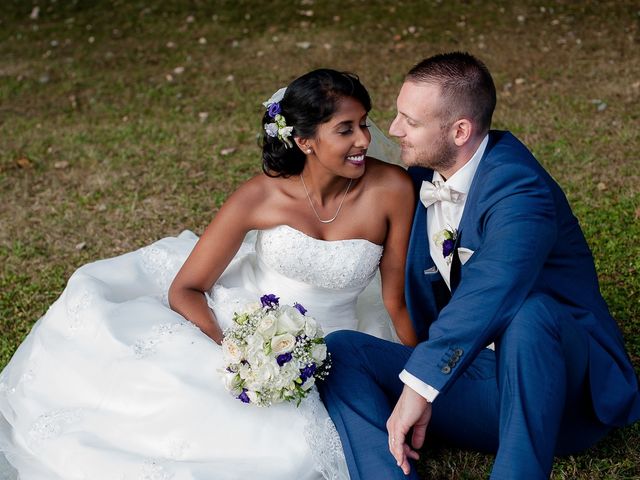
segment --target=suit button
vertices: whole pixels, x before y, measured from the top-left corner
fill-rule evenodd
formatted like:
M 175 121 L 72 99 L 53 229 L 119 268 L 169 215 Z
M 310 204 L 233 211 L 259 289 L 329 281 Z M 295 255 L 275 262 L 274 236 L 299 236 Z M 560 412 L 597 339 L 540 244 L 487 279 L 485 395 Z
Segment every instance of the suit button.
M 458 360 L 457 358 L 453 358 L 449 361 L 448 365 L 452 368 L 456 366 Z
M 449 374 L 451 371 L 451 367 L 448 365 L 446 365 L 442 367 L 441 372 L 444 374 Z
M 455 348 L 454 355 L 457 356 L 459 358 L 464 352 L 462 348 L 457 348 L 456 350 Z

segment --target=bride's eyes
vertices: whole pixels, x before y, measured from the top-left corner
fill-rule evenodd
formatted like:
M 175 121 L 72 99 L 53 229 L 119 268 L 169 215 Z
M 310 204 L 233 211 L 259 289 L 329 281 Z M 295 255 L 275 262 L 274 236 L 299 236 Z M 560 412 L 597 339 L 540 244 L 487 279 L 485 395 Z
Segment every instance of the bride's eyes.
M 349 128 L 341 131 L 336 132 L 341 135 L 349 135 L 353 133 L 353 128 Z M 371 125 L 366 123 L 364 124 L 360 124 L 359 127 L 363 129 L 365 128 L 367 129 L 371 127 Z

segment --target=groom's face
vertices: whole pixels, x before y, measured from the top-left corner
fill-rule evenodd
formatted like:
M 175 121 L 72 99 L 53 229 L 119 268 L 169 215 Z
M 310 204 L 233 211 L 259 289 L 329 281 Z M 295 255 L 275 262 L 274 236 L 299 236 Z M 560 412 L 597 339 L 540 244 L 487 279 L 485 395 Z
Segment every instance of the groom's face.
M 397 100 L 397 115 L 390 127 L 389 134 L 400 139 L 402 161 L 407 166 L 419 166 L 431 168 L 439 171 L 448 169 L 455 162 L 456 146 L 449 134 L 450 130 L 443 117 L 445 111 L 439 86 L 431 83 L 407 81 L 403 84 Z

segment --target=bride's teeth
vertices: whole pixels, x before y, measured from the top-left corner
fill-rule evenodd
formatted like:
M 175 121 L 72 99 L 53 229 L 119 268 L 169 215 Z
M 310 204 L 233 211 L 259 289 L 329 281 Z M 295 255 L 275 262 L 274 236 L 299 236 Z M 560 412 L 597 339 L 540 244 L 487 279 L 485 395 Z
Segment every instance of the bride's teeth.
M 359 162 L 364 160 L 365 156 L 365 155 L 361 154 L 363 155 L 348 156 L 347 159 L 352 161 Z

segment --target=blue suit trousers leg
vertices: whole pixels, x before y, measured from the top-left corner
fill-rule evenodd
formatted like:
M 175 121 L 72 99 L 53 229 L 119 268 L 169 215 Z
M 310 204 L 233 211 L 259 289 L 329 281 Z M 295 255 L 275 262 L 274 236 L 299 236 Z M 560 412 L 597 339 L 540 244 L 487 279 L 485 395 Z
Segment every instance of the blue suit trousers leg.
M 443 444 L 496 454 L 491 479 L 543 479 L 549 477 L 554 456 L 579 452 L 593 445 L 609 431 L 594 416 L 586 377 L 589 354 L 587 334 L 566 311 L 563 307 L 548 296 L 536 295 L 528 298 L 502 334 L 495 340 L 496 350 L 483 349 L 456 381 L 436 398 L 426 437 Z M 343 331 L 332 334 L 326 339 L 334 361 L 332 371 L 327 381 L 319 385 L 323 398 L 340 434 L 352 480 L 417 478 L 414 467 L 410 478 L 403 475 L 388 450 L 386 422 L 403 387 L 398 375 L 413 350 L 360 333 Z
M 329 335 L 326 340 L 332 356 L 332 366 L 330 376 L 318 385 L 323 400 L 340 435 L 348 466 L 351 480 L 369 480 L 418 479 L 414 467 L 410 476 L 405 476 L 388 449 L 388 436 L 386 428 L 386 422 L 404 386 L 397 376 L 412 352 L 411 348 L 382 340 L 366 334 L 352 331 L 338 331 Z
M 496 339 L 496 352 L 484 349 L 450 389 L 438 396 L 433 405 L 433 412 L 428 434 L 433 434 L 450 444 L 475 450 L 496 453 L 491 479 L 545 479 L 549 477 L 554 456 L 579 452 L 593 445 L 610 430 L 597 420 L 593 411 L 586 377 L 589 354 L 587 334 L 566 311 L 563 307 L 548 296 L 535 295 L 528 298 L 501 336 Z

